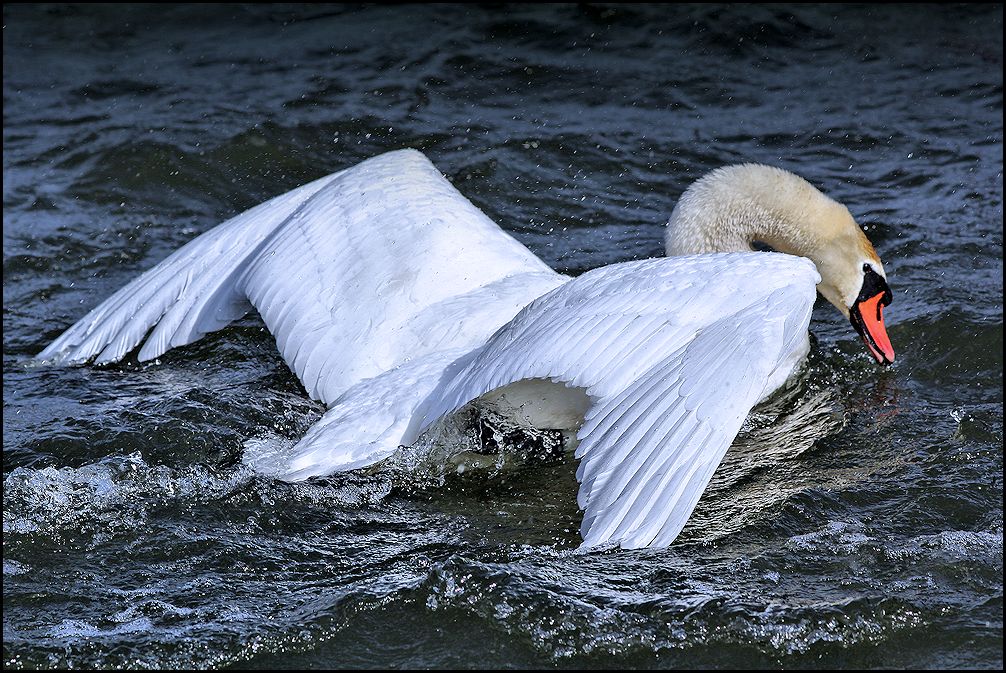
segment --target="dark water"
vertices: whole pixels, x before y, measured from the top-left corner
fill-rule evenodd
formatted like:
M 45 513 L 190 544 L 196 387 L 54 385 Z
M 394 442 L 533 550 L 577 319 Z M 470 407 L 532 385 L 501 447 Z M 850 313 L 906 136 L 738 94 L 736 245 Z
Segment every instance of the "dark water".
M 343 7 L 8 7 L 4 8 L 4 500 L 3 665 L 13 667 L 319 666 L 512 667 L 1002 667 L 1003 555 L 1002 7 L 978 7 Z M 573 458 L 542 460 L 445 476 L 443 467 L 407 452 L 376 469 L 293 485 L 258 478 L 239 463 L 244 442 L 297 437 L 322 413 L 287 369 L 256 315 L 147 365 L 57 369 L 28 366 L 28 359 L 89 308 L 196 234 L 268 197 L 383 151 L 419 147 L 477 204 L 554 267 L 570 272 L 661 253 L 662 227 L 682 189 L 705 171 L 730 162 L 762 161 L 793 169 L 848 205 L 877 245 L 895 292 L 889 329 L 900 359 L 891 369 L 876 368 L 848 324 L 827 305 L 817 308 L 811 360 L 792 390 L 752 417 L 678 541 L 670 549 L 579 554 Z

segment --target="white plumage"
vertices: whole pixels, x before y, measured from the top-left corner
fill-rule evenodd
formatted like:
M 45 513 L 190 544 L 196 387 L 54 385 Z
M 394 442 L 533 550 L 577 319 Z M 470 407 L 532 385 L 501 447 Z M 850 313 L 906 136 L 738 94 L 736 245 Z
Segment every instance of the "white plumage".
M 701 254 L 614 264 L 571 279 L 555 272 L 471 204 L 416 150 L 387 153 L 272 199 L 198 237 L 92 310 L 42 352 L 39 358 L 61 363 L 112 362 L 141 346 L 138 358 L 148 360 L 224 326 L 254 305 L 275 337 L 283 357 L 311 395 L 330 409 L 299 443 L 278 476 L 295 480 L 373 464 L 415 440 L 431 423 L 486 393 L 523 381 L 551 380 L 556 390 L 584 390 L 590 402 L 577 432 L 583 544 L 617 543 L 624 547 L 664 546 L 677 536 L 750 409 L 784 382 L 809 350 L 807 328 L 820 276 L 810 259 L 775 253 Z

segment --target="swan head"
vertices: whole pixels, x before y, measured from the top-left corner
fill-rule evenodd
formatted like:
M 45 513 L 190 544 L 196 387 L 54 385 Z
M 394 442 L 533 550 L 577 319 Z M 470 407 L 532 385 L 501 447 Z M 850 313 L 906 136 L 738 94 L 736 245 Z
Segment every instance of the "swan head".
M 701 253 L 747 251 L 769 247 L 775 251 L 807 257 L 815 263 L 821 276 L 817 290 L 850 321 L 878 363 L 885 365 L 893 363 L 894 353 L 883 319 L 883 308 L 893 301 L 883 265 L 874 248 L 845 206 L 829 198 L 804 179 L 783 169 L 757 164 L 742 164 L 717 169 L 707 174 L 688 188 L 674 208 L 666 232 L 666 247 L 668 256 Z

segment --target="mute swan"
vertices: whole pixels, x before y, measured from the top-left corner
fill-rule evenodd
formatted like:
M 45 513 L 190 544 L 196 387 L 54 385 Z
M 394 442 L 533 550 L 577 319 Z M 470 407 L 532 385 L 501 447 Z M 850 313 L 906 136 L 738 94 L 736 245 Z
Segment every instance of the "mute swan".
M 401 150 L 380 155 L 265 202 L 202 234 L 97 306 L 37 356 L 53 363 L 115 362 L 140 345 L 139 360 L 149 360 L 221 328 L 254 307 L 275 336 L 280 352 L 312 397 L 329 406 L 276 475 L 292 481 L 373 464 L 413 441 L 434 421 L 487 394 L 538 425 L 576 431 L 583 547 L 616 543 L 625 548 L 667 546 L 677 536 L 750 409 L 784 383 L 809 351 L 808 326 L 817 290 L 848 317 L 877 361 L 887 365 L 895 358 L 881 315 L 892 298 L 881 261 L 847 209 L 790 172 L 749 163 L 712 171 L 689 188 L 673 210 L 666 233 L 667 257 L 614 264 L 571 278 L 555 272 L 462 196 L 419 151 Z M 764 242 L 779 252 L 752 252 L 753 241 Z

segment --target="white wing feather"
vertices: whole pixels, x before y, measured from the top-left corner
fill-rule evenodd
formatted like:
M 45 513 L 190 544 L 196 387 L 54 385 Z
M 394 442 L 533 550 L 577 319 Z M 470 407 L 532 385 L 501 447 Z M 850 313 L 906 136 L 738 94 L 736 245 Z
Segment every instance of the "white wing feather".
M 275 198 L 232 219 L 197 238 L 100 304 L 39 354 L 39 359 L 73 363 L 117 361 L 137 347 L 149 332 L 138 358 L 148 360 L 223 327 L 255 306 L 274 335 L 283 356 L 313 398 L 331 404 L 356 383 L 398 367 L 410 359 L 448 348 L 475 347 L 533 298 L 566 281 L 495 224 L 461 194 L 416 150 L 403 150 L 384 154 Z
M 185 245 L 153 268 L 119 290 L 79 320 L 39 354 L 38 359 L 63 364 L 83 363 L 94 359 L 98 365 L 117 361 L 136 348 L 154 327 L 139 354 L 140 361 L 155 359 L 171 348 L 190 343 L 238 318 L 251 308 L 236 284 L 236 276 L 264 239 L 300 205 L 330 181 L 338 177 L 338 173 L 320 179 L 272 199 L 228 220 Z
M 494 389 L 524 379 L 545 378 L 584 388 L 593 402 L 578 433 L 579 502 L 585 513 L 581 532 L 586 546 L 617 542 L 623 547 L 666 546 L 677 536 L 750 409 L 769 392 L 770 383 L 781 380 L 806 352 L 808 326 L 819 276 L 810 261 L 780 254 L 738 254 L 649 260 L 609 266 L 589 272 L 536 300 L 502 328 L 430 397 L 423 426 Z

